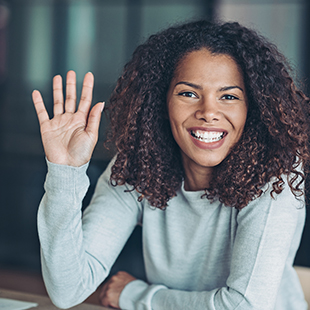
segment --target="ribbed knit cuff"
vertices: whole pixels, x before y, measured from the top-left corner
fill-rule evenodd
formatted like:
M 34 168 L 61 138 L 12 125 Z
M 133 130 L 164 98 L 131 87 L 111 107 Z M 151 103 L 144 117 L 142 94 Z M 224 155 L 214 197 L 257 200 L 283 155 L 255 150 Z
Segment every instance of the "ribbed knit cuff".
M 152 310 L 151 302 L 152 298 L 157 291 L 163 289 L 167 289 L 167 287 L 160 285 L 149 285 L 145 282 L 141 280 L 135 280 L 126 285 L 122 292 L 120 296 L 119 303 L 121 309 L 130 310 Z

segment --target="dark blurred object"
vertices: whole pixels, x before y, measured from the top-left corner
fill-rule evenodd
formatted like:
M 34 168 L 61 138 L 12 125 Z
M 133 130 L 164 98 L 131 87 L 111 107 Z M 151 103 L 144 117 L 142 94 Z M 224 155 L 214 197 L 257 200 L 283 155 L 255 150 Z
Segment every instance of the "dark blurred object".
M 7 29 L 9 20 L 10 12 L 6 2 L 2 1 L 0 3 L 0 82 L 1 84 L 4 80 L 6 76 L 6 70 L 7 70 L 6 66 L 7 46 L 7 42 L 6 38 L 7 34 Z

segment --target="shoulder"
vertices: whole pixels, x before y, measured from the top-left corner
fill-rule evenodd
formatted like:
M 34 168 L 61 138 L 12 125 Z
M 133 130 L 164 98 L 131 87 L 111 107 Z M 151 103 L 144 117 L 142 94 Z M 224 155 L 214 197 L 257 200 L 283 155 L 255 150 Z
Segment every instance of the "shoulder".
M 268 221 L 280 223 L 290 223 L 295 226 L 297 222 L 304 220 L 305 214 L 305 196 L 296 197 L 292 192 L 288 184 L 288 176 L 283 176 L 284 183 L 282 192 L 279 194 L 275 193 L 271 194 L 272 190 L 272 182 L 270 182 L 264 186 L 262 195 L 251 201 L 248 205 L 238 212 L 237 221 L 261 221 L 265 223 Z

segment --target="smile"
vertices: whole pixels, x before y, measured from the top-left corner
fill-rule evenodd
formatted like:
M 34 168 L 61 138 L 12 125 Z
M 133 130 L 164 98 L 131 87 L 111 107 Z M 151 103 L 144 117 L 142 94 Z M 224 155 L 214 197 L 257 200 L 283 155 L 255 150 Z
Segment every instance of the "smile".
M 225 134 L 224 132 L 210 131 L 206 131 L 196 130 L 198 131 L 191 130 L 190 132 L 191 136 L 195 138 L 196 140 L 201 141 L 205 143 L 209 143 L 216 142 L 222 140 Z

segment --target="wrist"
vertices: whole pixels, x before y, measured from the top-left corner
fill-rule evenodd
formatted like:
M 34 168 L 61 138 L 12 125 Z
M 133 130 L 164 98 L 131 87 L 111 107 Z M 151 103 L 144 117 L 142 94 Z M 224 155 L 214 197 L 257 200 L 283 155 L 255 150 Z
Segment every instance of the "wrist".
M 78 160 L 71 159 L 66 157 L 66 158 L 59 157 L 55 156 L 50 156 L 46 155 L 46 158 L 47 162 L 53 164 L 63 166 L 73 167 L 78 168 L 83 166 L 89 163 L 90 159 Z
M 160 285 L 150 285 L 145 282 L 141 280 L 134 280 L 127 284 L 121 293 L 119 300 L 119 304 L 121 309 L 133 310 L 142 309 L 141 306 L 139 308 L 139 304 L 147 305 L 149 307 L 146 309 L 151 309 L 151 302 L 152 298 L 157 291 L 163 289 L 167 289 L 167 287 Z

